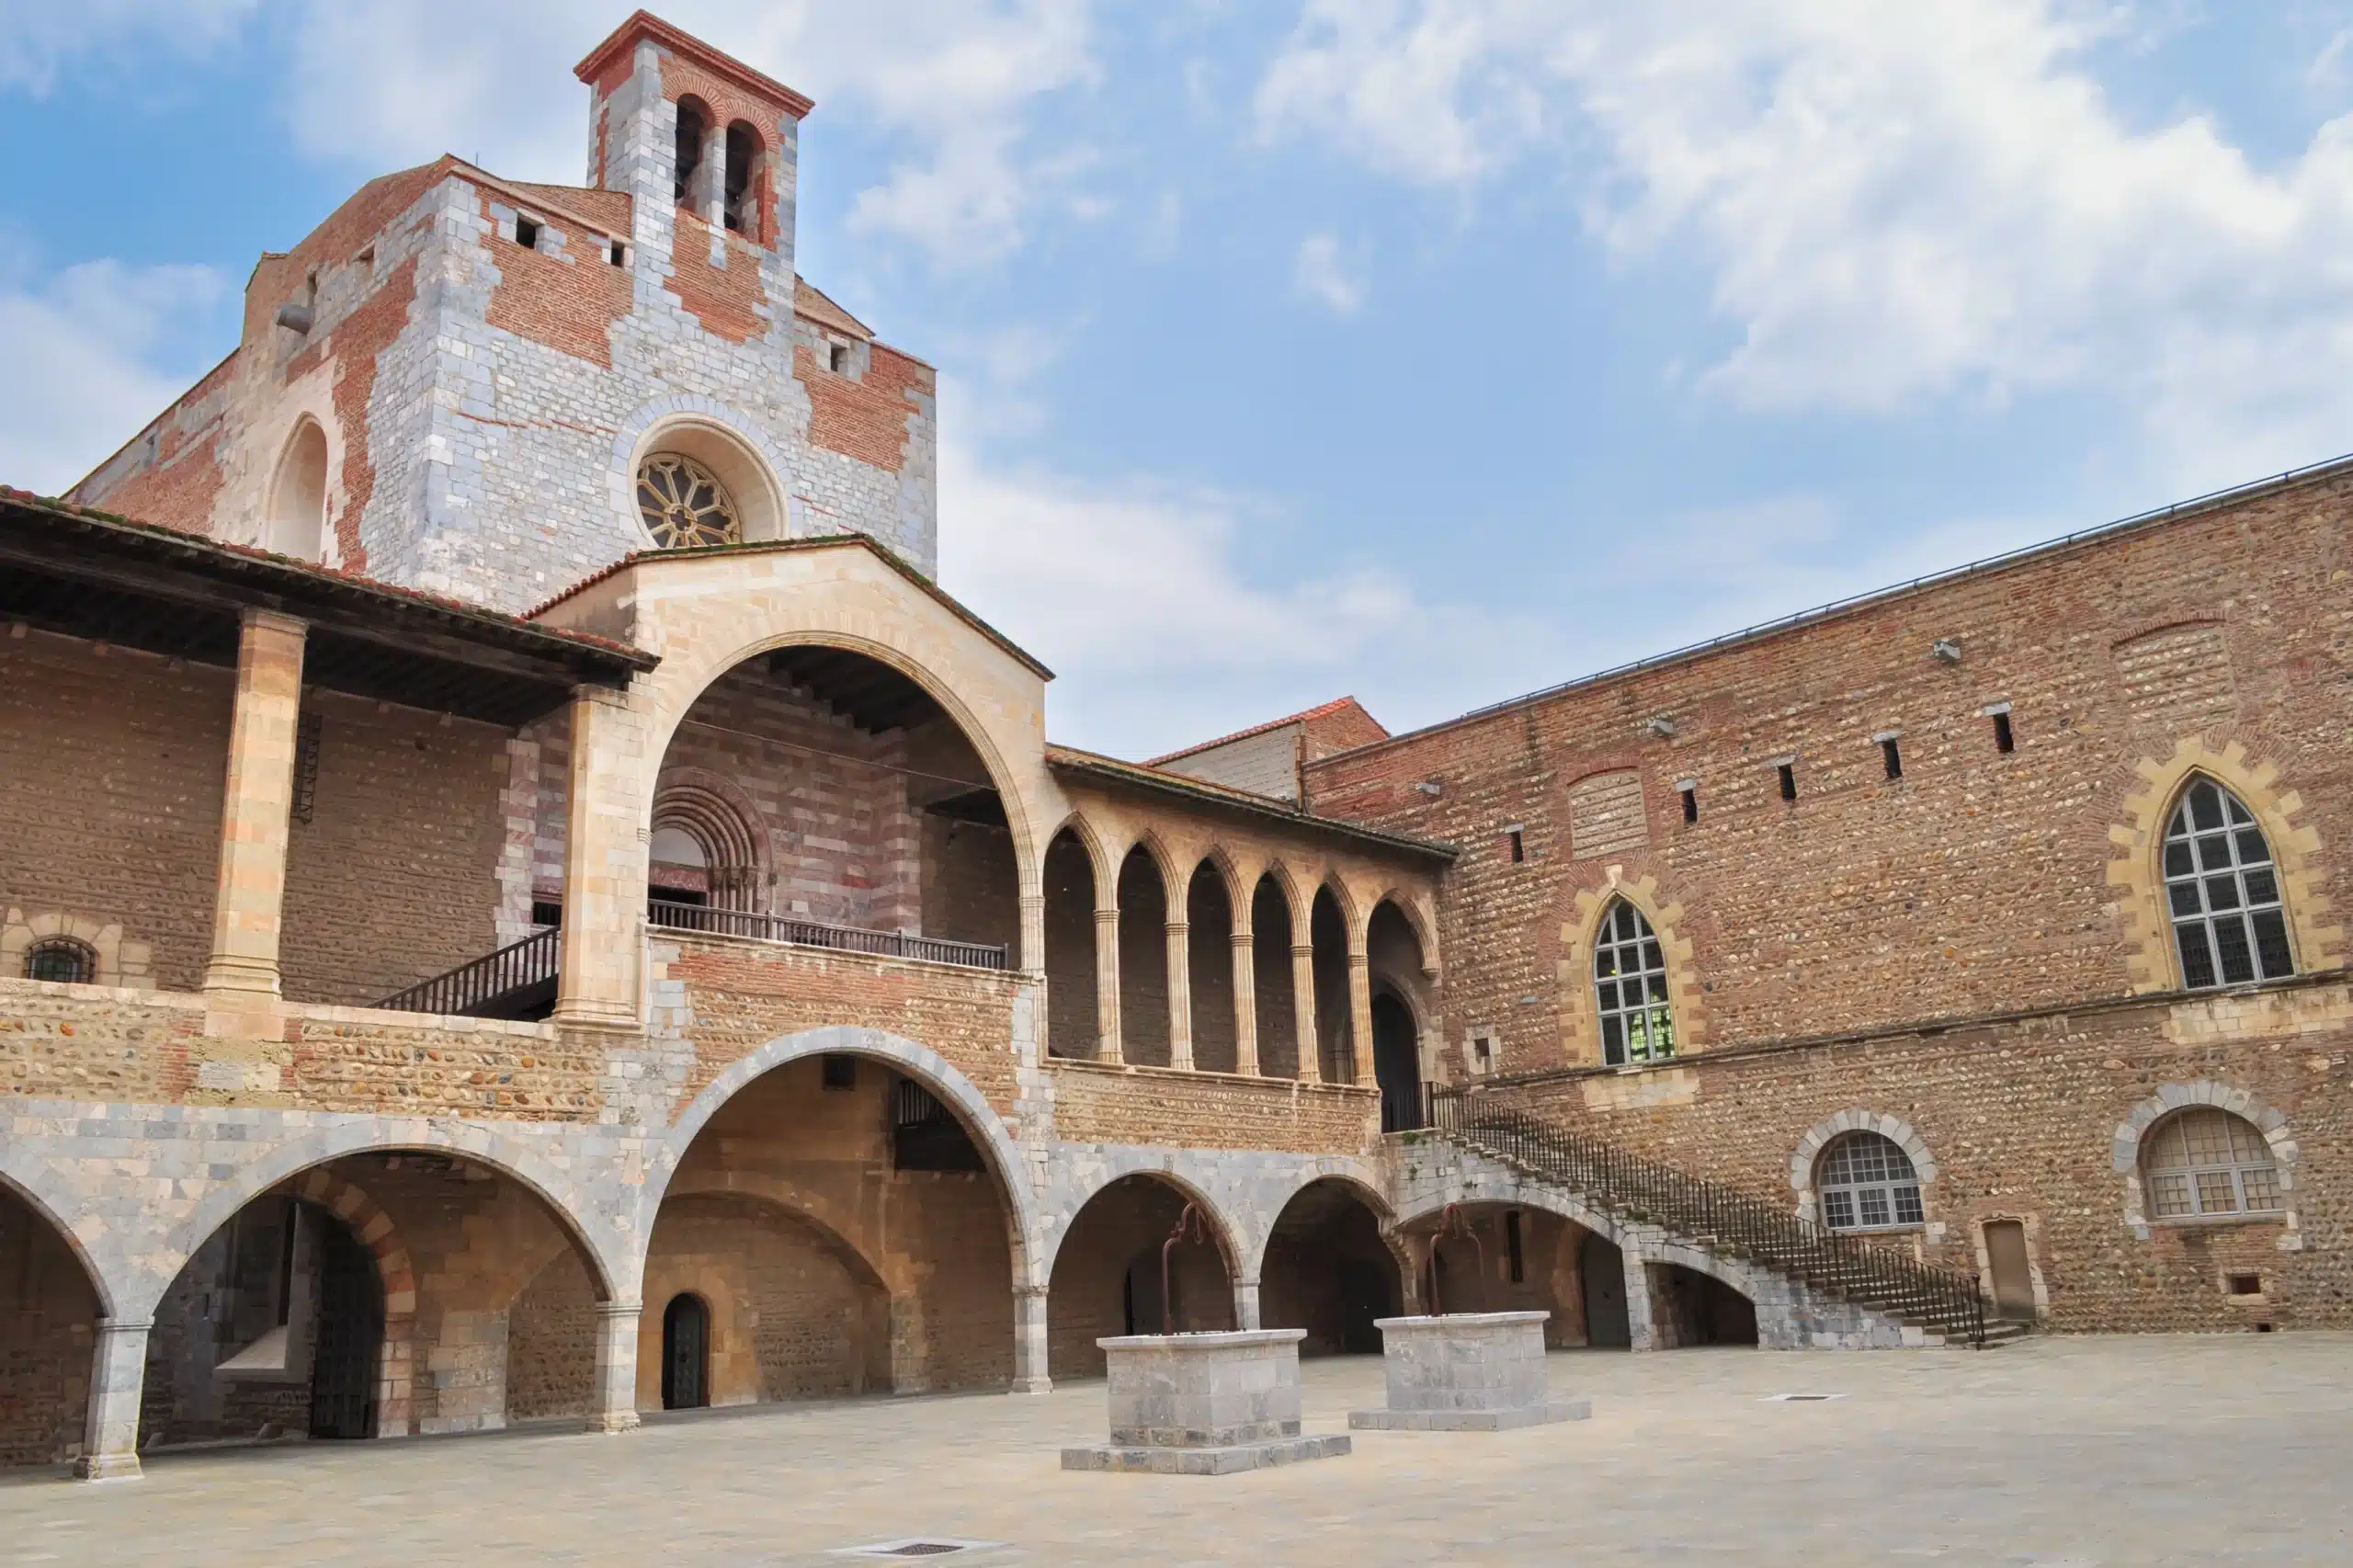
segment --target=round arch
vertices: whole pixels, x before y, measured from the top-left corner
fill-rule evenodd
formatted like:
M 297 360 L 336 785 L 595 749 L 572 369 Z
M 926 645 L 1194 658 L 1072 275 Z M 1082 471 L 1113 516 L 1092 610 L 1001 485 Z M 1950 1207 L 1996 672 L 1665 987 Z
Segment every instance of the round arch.
M 1913 1125 L 1901 1118 L 1852 1108 L 1818 1121 L 1806 1131 L 1792 1153 L 1790 1165 L 1790 1184 L 1797 1194 L 1797 1216 L 1817 1223 L 1820 1218 L 1815 1179 L 1823 1153 L 1834 1141 L 1849 1132 L 1871 1132 L 1886 1137 L 1901 1147 L 1912 1164 L 1921 1189 L 1924 1206 L 1928 1205 L 1931 1187 L 1939 1170 L 1926 1143 Z
M 674 1183 L 665 1187 L 664 1202 L 699 1198 L 747 1199 L 771 1208 L 813 1229 L 845 1259 L 852 1260 L 870 1284 L 892 1297 L 904 1296 L 915 1287 L 904 1260 L 877 1260 L 848 1238 L 854 1220 L 826 1197 L 784 1179 L 760 1173 L 728 1170 L 714 1179 L 699 1180 L 684 1187 Z
M 680 1114 L 662 1141 L 641 1195 L 636 1235 L 646 1237 L 671 1180 L 697 1137 L 722 1106 L 754 1081 L 791 1062 L 829 1053 L 858 1055 L 885 1062 L 916 1080 L 956 1114 L 989 1164 L 1009 1205 L 1008 1228 L 1019 1283 L 1043 1288 L 1051 1265 L 1039 1266 L 1040 1225 L 1036 1198 L 1024 1178 L 1021 1153 L 983 1096 L 959 1070 L 927 1047 L 881 1030 L 855 1026 L 830 1026 L 777 1038 L 744 1056 L 712 1080 Z
M 756 826 L 760 814 L 738 784 L 706 769 L 683 767 L 665 769 L 658 778 L 648 828 L 654 833 L 672 825 L 686 833 L 702 850 L 711 881 L 710 893 L 712 903 L 765 910 L 774 874 L 768 836 Z
M 1137 1178 L 1151 1178 L 1198 1208 L 1231 1280 L 1256 1277 L 1242 1273 L 1244 1227 L 1239 1226 L 1206 1186 L 1169 1167 L 1164 1158 L 1141 1150 L 1108 1151 L 1094 1171 L 1095 1180 L 1082 1191 L 1065 1195 L 1056 1209 L 1042 1253 L 1040 1279 L 1050 1282 L 1054 1262 L 1077 1219 L 1091 1202 L 1121 1182 Z M 1250 1252 L 1254 1263 L 1264 1244 L 1256 1243 Z
M 103 1321 L 117 1318 L 118 1283 L 108 1278 L 82 1236 L 61 1217 L 69 1208 L 58 1200 L 63 1195 L 43 1191 L 41 1185 L 28 1179 L 29 1175 L 0 1165 L 0 1187 L 25 1204 L 28 1210 L 59 1238 L 79 1266 L 97 1301 L 97 1317 Z
M 667 452 L 690 459 L 706 468 L 725 485 L 735 505 L 744 542 L 764 542 L 791 538 L 789 491 L 782 477 L 792 471 L 784 454 L 760 433 L 759 423 L 740 410 L 710 399 L 678 395 L 649 401 L 616 431 L 608 489 L 621 537 L 641 551 L 657 549 L 643 523 L 635 494 L 637 476 L 646 459 Z
M 323 562 L 326 554 L 326 507 L 331 457 L 326 431 L 318 420 L 306 413 L 299 415 L 280 448 L 267 493 L 265 526 L 267 548 L 273 552 L 309 562 Z
M 250 1202 L 335 1159 L 359 1153 L 437 1153 L 466 1159 L 516 1181 L 541 1201 L 581 1250 L 599 1301 L 633 1300 L 641 1243 L 613 1226 L 608 1205 L 592 1205 L 575 1183 L 535 1153 L 472 1124 L 452 1130 L 428 1120 L 388 1135 L 369 1120 L 356 1119 L 275 1147 L 204 1197 L 190 1215 L 170 1227 L 158 1257 L 141 1277 L 137 1316 L 147 1316 L 197 1249 Z
M 2114 1131 L 2111 1150 L 2112 1166 L 2123 1182 L 2123 1221 L 2138 1239 L 2147 1242 L 2153 1234 L 2142 1175 L 2142 1145 L 2147 1131 L 2177 1112 L 2204 1107 L 2221 1110 L 2247 1121 L 2260 1132 L 2270 1151 L 2285 1206 L 2277 1216 L 2283 1228 L 2281 1250 L 2299 1251 L 2302 1248 L 2296 1169 L 2300 1151 L 2282 1112 L 2248 1093 L 2214 1080 L 2203 1078 L 2159 1086 L 2156 1093 L 2136 1104 Z
M 1281 1217 L 1301 1196 L 1320 1184 L 1344 1187 L 1371 1212 L 1384 1235 L 1392 1235 L 1401 1222 L 1376 1181 L 1356 1171 L 1315 1169 L 1303 1172 L 1270 1208 L 1271 1219 L 1252 1235 L 1249 1273 L 1243 1278 L 1261 1279 L 1267 1248 Z

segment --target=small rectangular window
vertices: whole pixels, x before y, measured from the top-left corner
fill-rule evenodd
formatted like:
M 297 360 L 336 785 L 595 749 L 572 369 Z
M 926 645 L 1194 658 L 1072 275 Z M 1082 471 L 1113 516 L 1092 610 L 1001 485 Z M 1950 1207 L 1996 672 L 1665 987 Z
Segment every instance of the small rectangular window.
M 834 374 L 847 375 L 850 366 L 850 351 L 847 345 L 834 342 L 830 347 L 829 367 Z
M 1777 766 L 1779 795 L 1784 801 L 1794 801 L 1797 798 L 1797 788 L 1792 763 L 1784 762 Z
M 556 927 L 562 924 L 562 905 L 560 902 L 550 900 L 535 900 L 531 905 L 530 921 L 535 926 Z
M 610 265 L 616 267 L 626 266 L 626 247 L 624 242 L 615 238 L 608 243 L 608 258 Z
M 515 241 L 517 245 L 529 249 L 537 249 L 541 227 L 537 222 L 529 218 L 517 217 L 515 227 Z
M 847 1053 L 826 1053 L 821 1058 L 822 1071 L 822 1086 L 827 1090 L 842 1091 L 855 1089 L 857 1082 L 857 1058 Z
M 1512 863 L 1523 863 L 1526 858 L 1523 830 L 1518 827 L 1506 829 L 1507 857 Z
M 2006 710 L 1993 715 L 1994 733 L 1997 752 L 2006 755 L 2015 751 L 2015 743 L 2010 714 Z
M 1699 819 L 1699 809 L 1697 801 L 1696 783 L 1687 783 L 1678 787 L 1683 822 L 1688 824 L 1696 824 Z
M 1885 776 L 1890 780 L 1903 778 L 1903 766 L 1898 739 L 1891 736 L 1881 741 Z
M 2263 1294 L 2260 1275 L 2252 1273 L 2234 1273 L 2227 1277 L 2228 1293 L 2234 1296 L 2252 1296 Z
M 1505 1222 L 1509 1283 L 1520 1284 L 1525 1282 L 1525 1271 L 1522 1228 L 1522 1216 L 1519 1210 L 1515 1210 L 1506 1212 Z

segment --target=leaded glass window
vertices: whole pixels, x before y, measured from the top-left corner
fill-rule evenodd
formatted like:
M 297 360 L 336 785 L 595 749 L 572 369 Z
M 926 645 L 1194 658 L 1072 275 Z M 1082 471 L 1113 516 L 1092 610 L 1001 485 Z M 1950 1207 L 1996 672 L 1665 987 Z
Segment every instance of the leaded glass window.
M 1816 1183 L 1824 1223 L 1836 1230 L 1898 1228 L 1923 1224 L 1924 1212 L 1916 1170 L 1902 1146 L 1877 1132 L 1857 1131 L 1839 1136 L 1824 1150 L 1818 1164 Z
M 644 525 L 657 544 L 666 549 L 739 543 L 742 530 L 734 504 L 722 484 L 708 469 L 689 459 L 670 453 L 649 458 L 640 472 L 636 495 Z
M 2143 1144 L 2143 1167 L 2152 1219 L 2190 1219 L 2203 1216 L 2276 1211 L 2282 1208 L 2279 1174 L 2268 1142 L 2250 1122 L 2220 1109 L 2202 1108 L 2184 1110 L 2158 1124 Z
M 34 943 L 26 952 L 24 975 L 29 980 L 73 983 L 90 983 L 96 979 L 96 956 L 85 944 L 69 937 L 52 937 Z
M 1675 1035 L 1662 946 L 1646 918 L 1631 903 L 1620 899 L 1606 913 L 1596 936 L 1595 974 L 1605 1062 L 1612 1065 L 1664 1060 L 1675 1054 Z
M 2266 837 L 2249 812 L 2232 793 L 2202 778 L 2184 793 L 2168 825 L 2164 845 L 2164 879 L 2186 988 L 2198 989 L 2289 976 L 2294 972 L 2277 871 Z

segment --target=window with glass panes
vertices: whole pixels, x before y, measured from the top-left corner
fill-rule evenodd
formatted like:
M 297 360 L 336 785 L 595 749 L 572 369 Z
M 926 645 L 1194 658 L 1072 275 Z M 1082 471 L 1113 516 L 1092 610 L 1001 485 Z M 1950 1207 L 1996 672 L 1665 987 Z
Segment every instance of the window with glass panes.
M 2283 977 L 2294 973 L 2277 870 L 2264 834 L 2241 801 L 2210 779 L 2199 779 L 2184 793 L 2168 825 L 2164 846 L 2164 878 L 2186 988 L 2197 989 Z
M 25 973 L 27 979 L 71 983 L 89 983 L 96 978 L 96 956 L 87 946 L 73 938 L 56 937 L 35 942 L 26 952 Z
M 1816 1183 L 1824 1221 L 1833 1229 L 1873 1229 L 1921 1225 L 1925 1220 L 1916 1170 L 1902 1147 L 1882 1134 L 1859 1131 L 1840 1136 L 1824 1150 L 1818 1164 Z
M 1662 947 L 1644 915 L 1621 898 L 1607 912 L 1596 936 L 1595 973 L 1605 1062 L 1612 1065 L 1663 1060 L 1675 1054 L 1675 1036 Z
M 2278 1172 L 2268 1142 L 2250 1122 L 2220 1109 L 2198 1108 L 2182 1111 L 2158 1124 L 2143 1143 L 2143 1168 L 2151 1219 L 2186 1219 L 2211 1215 L 2276 1211 L 2282 1208 Z

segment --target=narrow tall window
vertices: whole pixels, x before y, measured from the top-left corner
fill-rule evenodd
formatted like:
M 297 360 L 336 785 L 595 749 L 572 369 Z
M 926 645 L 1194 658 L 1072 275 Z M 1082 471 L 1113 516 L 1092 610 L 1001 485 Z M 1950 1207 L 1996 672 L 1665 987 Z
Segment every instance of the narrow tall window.
M 2163 846 L 2163 867 L 2169 914 L 2174 925 L 2184 987 L 2195 990 L 2283 977 L 2295 973 L 2277 871 L 2264 834 L 2242 802 L 2211 779 L 2197 778 L 2183 794 L 2169 823 Z
M 1526 858 L 1523 828 L 1512 827 L 1506 830 L 1507 855 L 1511 863 L 1523 863 Z
M 829 367 L 832 372 L 838 375 L 847 375 L 850 368 L 850 353 L 847 344 L 835 343 L 829 346 Z
M 755 174 L 759 161 L 760 142 L 757 135 L 748 124 L 739 121 L 730 125 L 725 135 L 722 220 L 726 230 L 755 235 L 758 231 L 757 204 Z
M 1890 779 L 1900 779 L 1903 776 L 1903 766 L 1898 740 L 1892 736 L 1881 740 L 1885 777 Z
M 1779 797 L 1786 801 L 1794 801 L 1797 798 L 1797 790 L 1793 764 L 1785 762 L 1777 766 Z
M 1996 749 L 1998 753 L 2008 754 L 2015 751 L 2015 743 L 2011 718 L 2007 710 L 1992 715 Z
M 675 144 L 674 204 L 692 206 L 699 175 L 708 127 L 707 116 L 697 99 L 684 99 L 678 104 Z
M 1831 1229 L 1885 1229 L 1923 1224 L 1924 1214 L 1916 1170 L 1904 1149 L 1892 1140 L 1877 1132 L 1859 1131 L 1839 1136 L 1824 1150 L 1815 1172 L 1824 1221 Z
M 1697 799 L 1696 782 L 1686 782 L 1678 787 L 1683 822 L 1688 824 L 1696 824 L 1699 819 L 1699 810 Z
M 2251 1122 L 2215 1108 L 2190 1108 L 2161 1121 L 2143 1144 L 2143 1165 L 2150 1218 L 2163 1220 L 2192 1219 L 2208 1215 L 2276 1211 L 2283 1208 L 2277 1167 L 2268 1143 Z
M 1647 919 L 1631 903 L 1620 899 L 1606 912 L 1596 937 L 1595 976 L 1605 1063 L 1615 1065 L 1663 1060 L 1675 1054 L 1675 1036 L 1662 947 Z
M 515 242 L 522 248 L 537 250 L 540 231 L 540 226 L 535 220 L 518 216 L 515 227 Z

